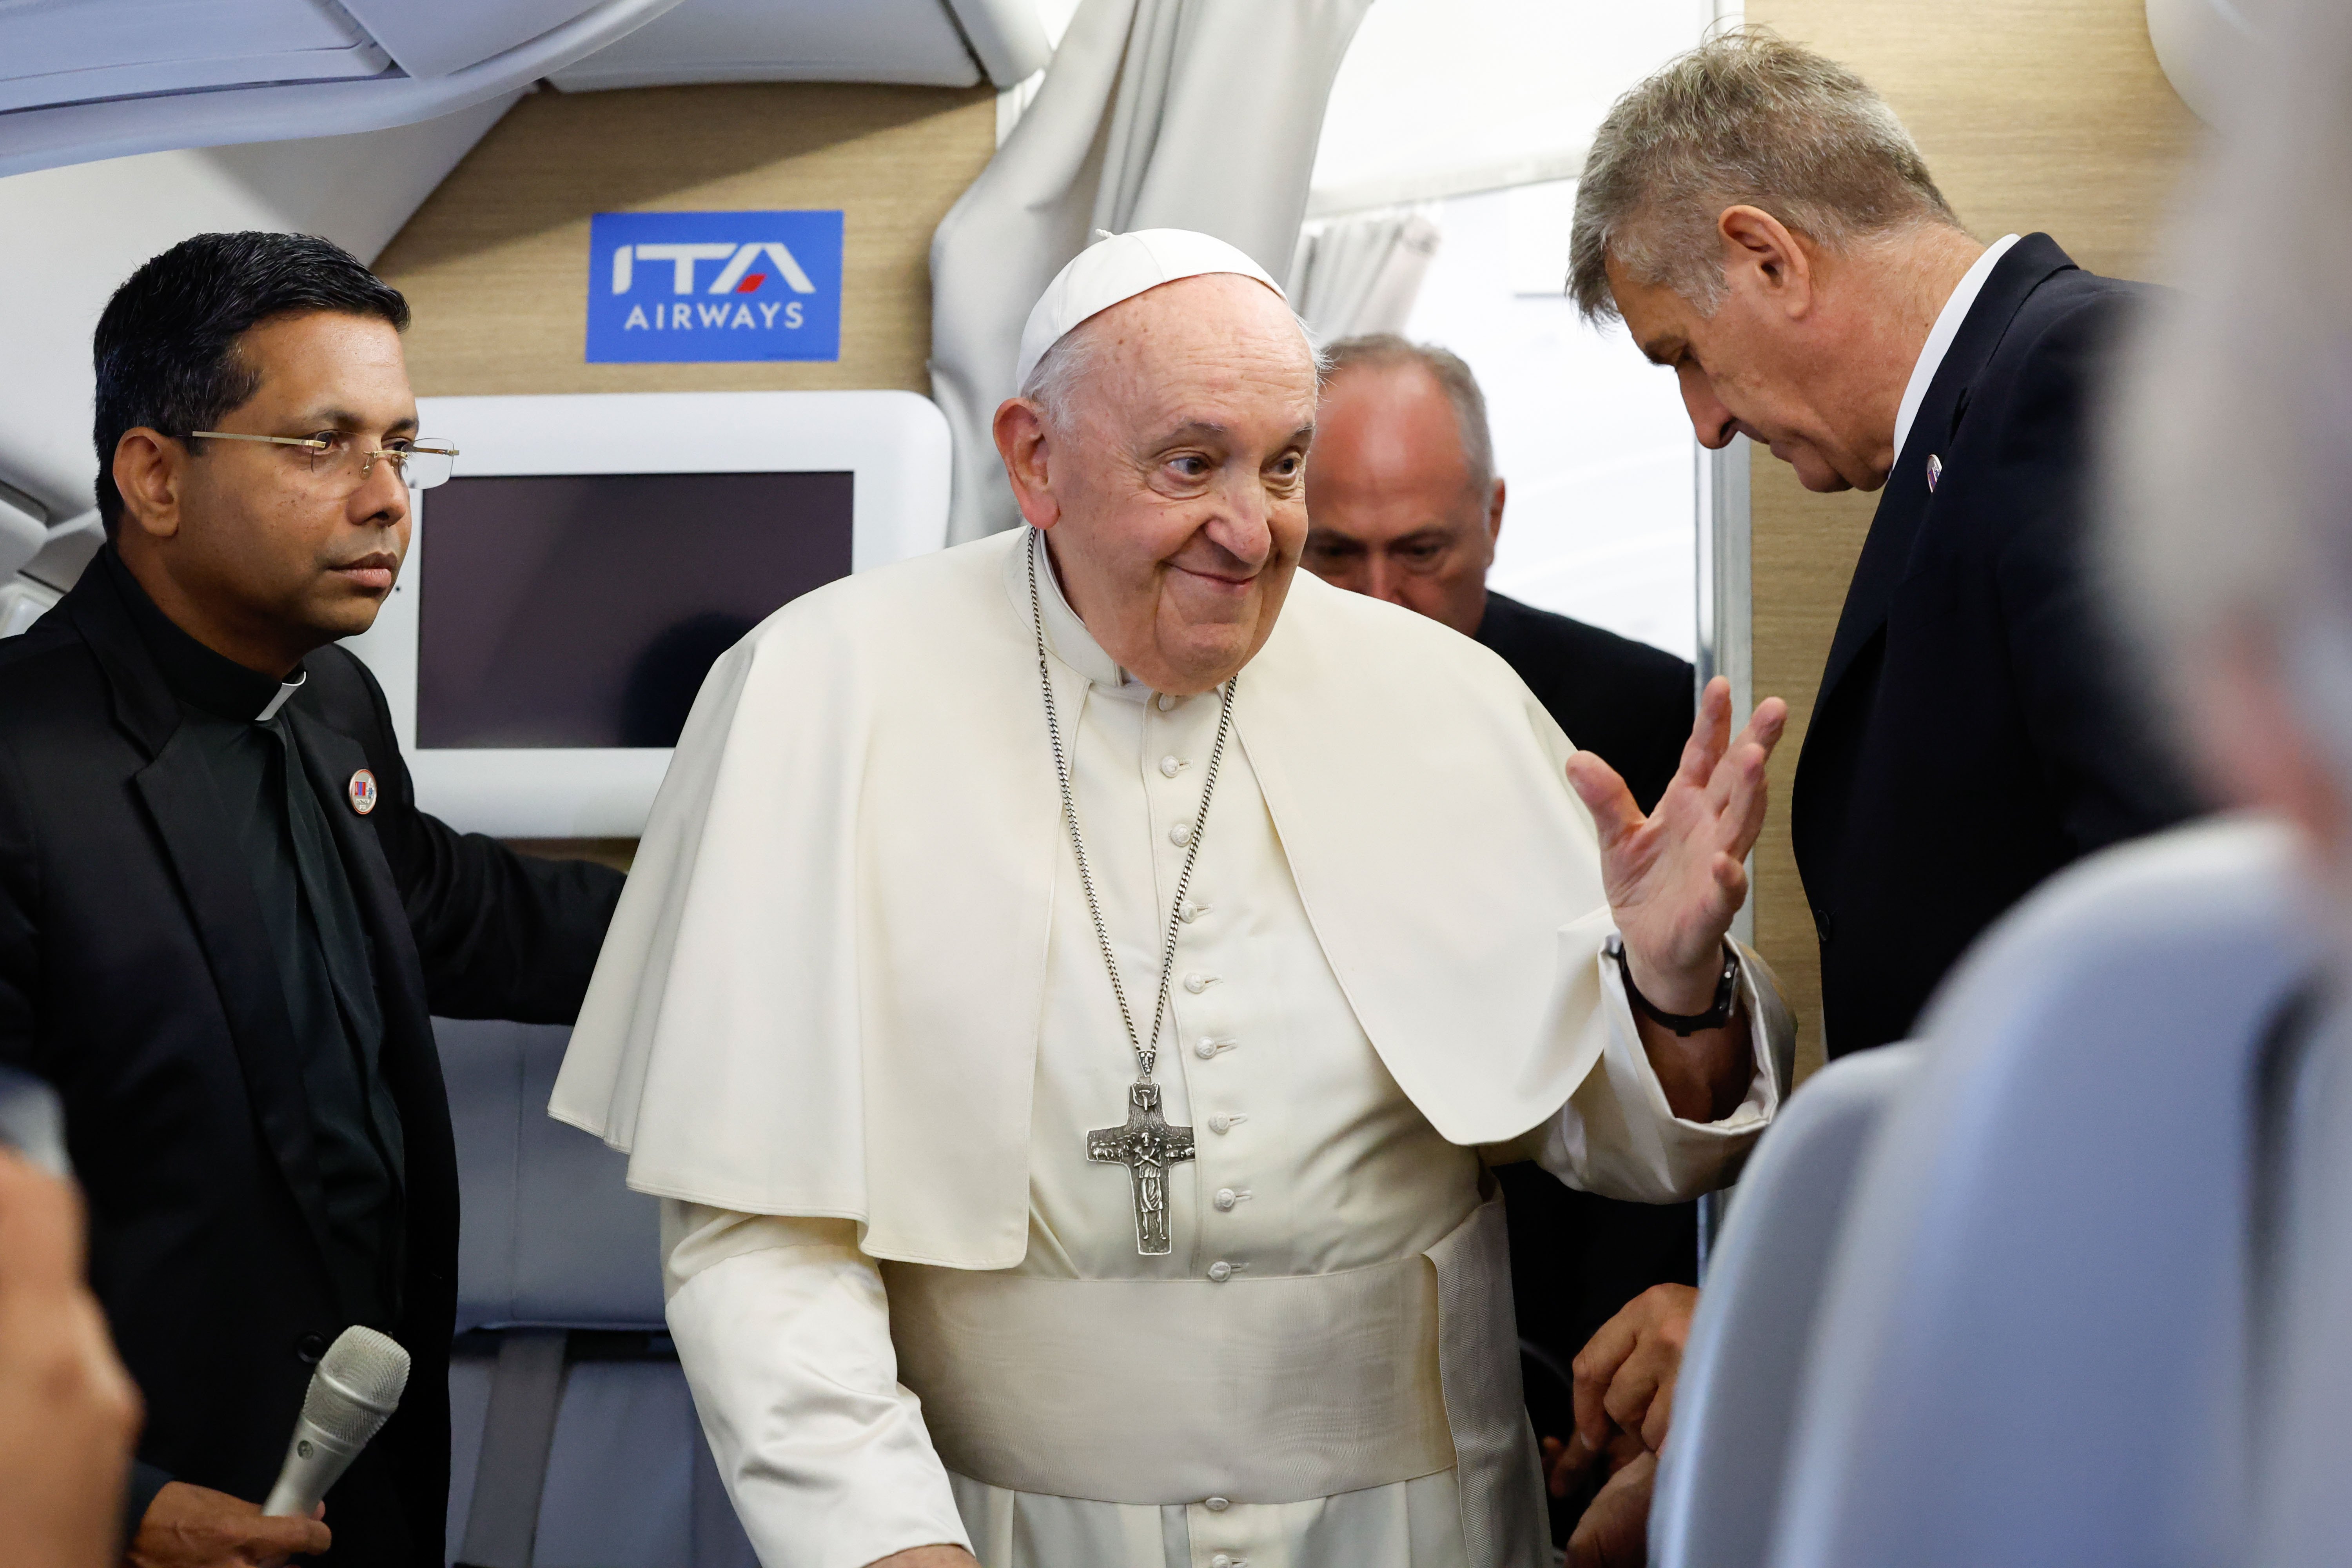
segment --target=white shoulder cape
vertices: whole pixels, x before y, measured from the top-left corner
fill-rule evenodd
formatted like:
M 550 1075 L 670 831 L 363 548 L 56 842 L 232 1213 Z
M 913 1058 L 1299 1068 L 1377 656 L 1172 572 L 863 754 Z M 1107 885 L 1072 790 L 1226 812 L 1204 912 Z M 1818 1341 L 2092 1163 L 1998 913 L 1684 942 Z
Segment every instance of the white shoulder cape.
M 698 697 L 653 810 L 557 1083 L 551 1111 L 629 1153 L 633 1188 L 737 1211 L 855 1219 L 870 1256 L 950 1267 L 1009 1268 L 1026 1248 L 1029 1123 L 1055 869 L 1063 839 L 1027 607 L 1008 594 L 1006 559 L 1026 534 L 1020 530 L 838 582 L 788 605 L 718 662 Z M 1511 1140 L 1561 1109 L 1603 1049 L 1600 946 L 1611 929 L 1592 822 L 1564 780 L 1569 741 L 1501 659 L 1467 637 L 1396 606 L 1338 590 L 1299 571 L 1272 637 L 1241 679 L 1234 717 L 1321 945 L 1385 1066 L 1441 1134 L 1465 1146 Z M 1082 677 L 1054 660 L 1057 701 L 1076 712 Z

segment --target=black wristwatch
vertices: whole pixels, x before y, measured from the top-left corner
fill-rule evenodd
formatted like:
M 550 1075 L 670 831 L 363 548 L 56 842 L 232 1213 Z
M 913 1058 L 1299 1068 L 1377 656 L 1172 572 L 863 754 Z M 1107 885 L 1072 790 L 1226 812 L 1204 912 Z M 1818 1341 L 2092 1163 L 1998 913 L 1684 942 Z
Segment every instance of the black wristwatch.
M 1727 1026 L 1730 1023 L 1738 1003 L 1739 963 L 1736 950 L 1727 940 L 1724 943 L 1724 962 L 1712 1006 L 1706 1012 L 1694 1015 L 1676 1015 L 1661 1010 L 1643 996 L 1633 978 L 1622 937 L 1611 936 L 1606 950 L 1619 963 L 1628 1001 L 1635 1012 L 1681 1037 Z

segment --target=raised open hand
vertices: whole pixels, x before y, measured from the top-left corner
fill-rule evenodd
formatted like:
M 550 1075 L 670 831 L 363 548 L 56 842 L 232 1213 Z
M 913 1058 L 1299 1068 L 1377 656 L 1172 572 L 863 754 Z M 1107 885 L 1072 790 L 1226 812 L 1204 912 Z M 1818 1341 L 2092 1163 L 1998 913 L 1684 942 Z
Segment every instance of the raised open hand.
M 1745 860 L 1760 830 L 1766 809 L 1765 764 L 1786 723 L 1787 705 L 1776 697 L 1762 701 L 1736 740 L 1732 739 L 1729 684 L 1718 677 L 1706 687 L 1679 769 L 1653 813 L 1644 817 L 1621 777 L 1596 755 L 1580 751 L 1568 762 L 1568 777 L 1598 826 L 1606 892 L 1637 988 L 1656 1006 L 1673 1013 L 1702 1013 L 1711 1005 L 1720 967 L 1720 942 L 1748 891 Z

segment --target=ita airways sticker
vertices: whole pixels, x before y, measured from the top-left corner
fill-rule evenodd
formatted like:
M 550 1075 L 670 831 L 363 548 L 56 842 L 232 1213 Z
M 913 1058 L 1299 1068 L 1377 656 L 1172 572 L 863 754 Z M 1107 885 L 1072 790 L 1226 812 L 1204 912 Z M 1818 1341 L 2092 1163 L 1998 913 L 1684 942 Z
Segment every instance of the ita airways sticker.
M 589 363 L 680 363 L 839 360 L 845 216 L 838 210 L 594 215 L 592 221 L 585 356 Z
M 354 813 L 363 816 L 372 813 L 379 800 L 377 780 L 370 769 L 361 768 L 351 776 L 347 788 L 348 796 Z

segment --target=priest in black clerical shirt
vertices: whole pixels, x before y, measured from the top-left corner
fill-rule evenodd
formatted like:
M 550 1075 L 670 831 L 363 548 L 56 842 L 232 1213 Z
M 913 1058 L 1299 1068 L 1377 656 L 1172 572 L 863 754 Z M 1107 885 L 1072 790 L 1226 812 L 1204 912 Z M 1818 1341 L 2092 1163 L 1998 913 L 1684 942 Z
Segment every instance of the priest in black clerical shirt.
M 381 690 L 337 639 L 365 630 L 392 586 L 408 543 L 410 488 L 446 477 L 452 459 L 420 433 L 400 350 L 406 304 L 352 258 L 320 239 L 248 234 L 199 236 L 152 259 L 118 290 L 96 330 L 98 497 L 110 541 L 60 605 L 0 649 L 0 1062 L 48 1079 L 65 1100 L 68 1144 L 88 1200 L 90 1280 L 146 1407 L 125 1517 L 127 1558 L 144 1568 L 274 1563 L 324 1550 L 329 1564 L 440 1564 L 448 1466 L 447 1358 L 455 1301 L 458 1208 L 454 1146 L 431 1016 L 568 1022 L 576 1013 L 620 887 L 620 875 L 598 865 L 530 859 L 418 811 Z M 357 1323 L 392 1334 L 414 1363 L 399 1411 L 327 1497 L 325 1521 L 259 1518 L 316 1363 L 335 1335 Z
M 1506 597 L 1484 585 L 1503 515 L 1506 484 L 1496 473 L 1483 395 L 1467 365 L 1453 353 L 1383 333 L 1334 344 L 1308 474 L 1309 530 L 1304 564 L 1337 585 L 1387 599 L 1473 636 L 1508 663 L 1575 744 L 1600 756 L 1622 776 L 1642 810 L 1651 809 L 1673 777 L 1695 719 L 1695 674 L 1689 663 L 1662 650 Z M 1567 1437 L 1570 1415 L 1559 1398 L 1569 1363 L 1595 1331 L 1651 1285 L 1696 1283 L 1696 1205 L 1636 1205 L 1571 1190 L 1531 1164 L 1498 1169 L 1509 1206 L 1514 1281 L 1522 1339 L 1561 1376 L 1529 1378 L 1530 1409 L 1543 1436 Z
M 307 683 L 304 670 L 283 683 L 215 652 L 160 613 L 111 547 L 102 551 L 94 568 L 107 574 L 181 711 L 181 733 L 196 747 L 217 791 L 235 853 L 251 879 L 268 952 L 283 992 L 308 1103 L 322 1199 L 325 1262 L 354 1321 L 388 1331 L 395 1324 L 400 1297 L 402 1127 L 381 1069 L 383 1019 L 357 900 L 317 792 L 304 773 L 287 707 Z

